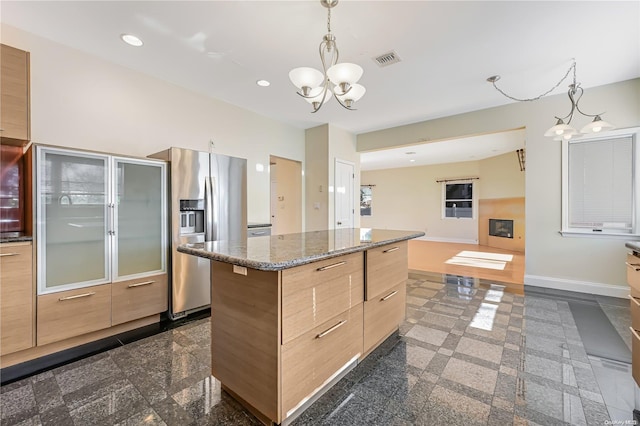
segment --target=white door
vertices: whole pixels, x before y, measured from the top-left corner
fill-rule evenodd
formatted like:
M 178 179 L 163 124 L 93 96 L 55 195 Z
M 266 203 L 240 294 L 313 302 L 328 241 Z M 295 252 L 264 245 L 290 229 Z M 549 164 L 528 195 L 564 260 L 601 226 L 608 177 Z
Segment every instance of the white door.
M 336 159 L 335 166 L 335 179 L 334 184 L 335 206 L 335 222 L 334 226 L 336 229 L 345 228 L 352 228 L 354 224 L 354 164 L 341 160 Z

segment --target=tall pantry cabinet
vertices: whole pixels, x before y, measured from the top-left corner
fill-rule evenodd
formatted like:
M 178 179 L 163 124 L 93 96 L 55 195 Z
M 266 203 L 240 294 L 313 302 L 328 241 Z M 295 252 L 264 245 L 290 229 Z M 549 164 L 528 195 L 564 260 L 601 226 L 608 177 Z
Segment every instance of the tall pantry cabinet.
M 163 312 L 167 309 L 167 231 L 166 172 L 165 163 L 153 160 L 137 159 L 48 147 L 36 146 L 36 200 L 37 282 L 37 345 L 41 346 Z

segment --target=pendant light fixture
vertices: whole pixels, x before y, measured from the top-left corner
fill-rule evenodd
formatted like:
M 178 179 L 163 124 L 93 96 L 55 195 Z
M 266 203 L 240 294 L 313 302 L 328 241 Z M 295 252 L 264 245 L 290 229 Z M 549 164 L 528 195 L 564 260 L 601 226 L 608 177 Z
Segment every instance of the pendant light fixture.
M 366 89 L 361 85 L 357 83 L 363 74 L 363 70 L 360 66 L 350 63 L 338 63 L 339 52 L 337 46 L 335 37 L 331 32 L 331 9 L 337 5 L 339 0 L 320 0 L 321 5 L 328 9 L 327 25 L 328 33 L 324 36 L 319 48 L 320 57 L 322 64 L 322 73 L 314 68 L 304 67 L 296 68 L 290 71 L 289 76 L 292 83 L 300 90 L 296 92 L 312 105 L 313 113 L 317 112 L 321 107 L 333 97 L 346 109 L 353 110 L 353 106 L 365 93 Z
M 615 127 L 600 118 L 605 113 L 593 114 L 587 114 L 580 109 L 578 104 L 584 92 L 576 78 L 576 63 L 574 59 L 572 64 L 562 79 L 553 87 L 541 95 L 534 98 L 521 99 L 510 96 L 496 86 L 496 82 L 500 79 L 499 75 L 492 76 L 487 79 L 494 87 L 497 90 L 507 98 L 517 101 L 534 101 L 541 98 L 555 90 L 573 71 L 573 82 L 569 85 L 568 96 L 571 102 L 571 108 L 569 112 L 566 116 L 560 117 L 556 116 L 556 124 L 550 128 L 545 132 L 544 136 L 551 137 L 556 141 L 565 140 L 582 136 L 589 133 L 596 133 L 605 130 L 609 130 Z M 580 132 L 570 125 L 576 111 L 584 116 L 593 118 L 592 121 L 581 128 Z

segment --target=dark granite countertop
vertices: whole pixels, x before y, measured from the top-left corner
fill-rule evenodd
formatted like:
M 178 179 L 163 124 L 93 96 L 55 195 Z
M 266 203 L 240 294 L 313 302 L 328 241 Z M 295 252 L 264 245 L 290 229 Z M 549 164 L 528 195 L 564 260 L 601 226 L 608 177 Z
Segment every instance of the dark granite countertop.
M 33 237 L 29 235 L 25 235 L 24 233 L 20 232 L 4 232 L 0 234 L 0 243 L 21 242 L 31 242 L 33 239 Z
M 375 247 L 416 238 L 425 235 L 424 232 L 359 228 L 330 230 L 270 236 L 271 237 L 251 238 L 240 241 L 216 241 L 201 243 L 185 244 L 178 247 L 180 252 L 237 265 L 265 271 L 278 271 L 342 255 L 366 250 Z

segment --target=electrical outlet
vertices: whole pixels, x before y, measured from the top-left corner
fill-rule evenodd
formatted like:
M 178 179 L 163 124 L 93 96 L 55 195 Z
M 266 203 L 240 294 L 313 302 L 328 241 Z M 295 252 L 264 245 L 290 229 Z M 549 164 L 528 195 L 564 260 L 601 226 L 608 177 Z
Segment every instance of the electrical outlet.
M 215 143 L 213 139 L 210 139 L 209 144 L 209 148 L 210 150 L 214 150 L 215 148 Z

